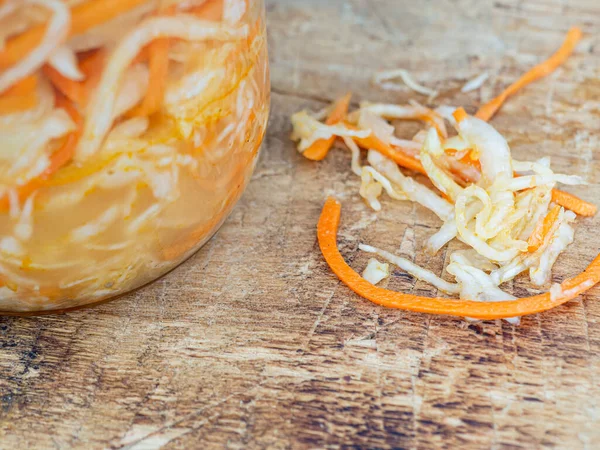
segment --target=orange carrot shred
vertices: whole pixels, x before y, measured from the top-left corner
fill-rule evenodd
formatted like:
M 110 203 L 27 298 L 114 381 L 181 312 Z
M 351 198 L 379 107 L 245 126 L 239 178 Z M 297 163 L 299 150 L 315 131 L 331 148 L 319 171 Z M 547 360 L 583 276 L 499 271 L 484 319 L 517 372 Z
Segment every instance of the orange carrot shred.
M 209 0 L 198 7 L 192 8 L 190 12 L 202 19 L 210 21 L 221 21 L 223 16 L 224 7 L 223 0 Z
M 0 93 L 0 97 L 5 96 L 21 95 L 25 95 L 36 91 L 37 85 L 38 80 L 35 74 L 26 77 L 22 79 L 9 88 L 4 91 L 5 92 Z
M 499 95 L 483 106 L 477 111 L 476 117 L 486 121 L 490 120 L 501 107 L 508 98 L 532 82 L 550 74 L 557 68 L 564 63 L 571 54 L 582 36 L 581 30 L 576 27 L 572 27 L 569 31 L 562 45 L 550 58 L 534 67 L 527 72 L 507 88 Z
M 0 114 L 10 114 L 25 111 L 34 107 L 38 103 L 37 86 L 37 82 L 38 80 L 36 75 L 31 75 L 24 78 L 0 94 Z
M 561 206 L 572 211 L 581 216 L 590 217 L 595 215 L 597 211 L 597 206 L 581 199 L 572 194 L 556 189 L 552 189 L 552 201 Z
M 468 117 L 468 115 L 464 109 L 465 108 L 459 107 L 461 108 L 457 108 L 452 114 L 455 119 L 457 123 L 461 123 L 462 121 Z
M 85 75 L 85 80 L 81 81 L 75 81 L 65 77 L 52 67 L 46 64 L 43 68 L 43 72 L 57 90 L 65 96 L 72 102 L 83 106 L 87 104 L 93 90 L 99 82 L 106 54 L 105 50 L 97 50 L 82 58 L 79 64 L 81 72 Z
M 45 65 L 42 70 L 45 76 L 49 79 L 53 86 L 72 101 L 83 106 L 87 101 L 88 95 L 86 91 L 84 83 L 72 80 L 66 77 L 49 65 Z
M 141 103 L 128 113 L 129 116 L 148 116 L 158 111 L 163 101 L 166 85 L 168 69 L 168 61 L 169 39 L 156 39 L 150 45 L 149 68 L 150 73 L 149 78 L 149 85 L 145 96 Z
M 539 249 L 544 242 L 547 236 L 558 219 L 561 208 L 559 205 L 555 205 L 546 215 L 545 217 L 540 219 L 531 235 L 528 239 L 528 251 L 531 253 Z
M 141 103 L 128 112 L 128 116 L 148 116 L 158 111 L 163 101 L 165 92 L 169 65 L 169 39 L 164 38 L 154 39 L 146 48 L 149 55 L 149 82 L 146 94 Z M 177 11 L 174 4 L 167 8 L 159 8 L 158 13 L 170 15 Z
M 372 149 L 391 159 L 401 166 L 414 171 L 424 174 L 426 174 L 426 172 L 421 163 L 421 162 L 412 156 L 405 153 L 401 150 L 390 145 L 382 141 L 372 133 L 367 138 L 353 137 L 353 139 L 357 144 L 357 145 L 365 149 Z M 347 123 L 344 123 L 346 127 L 353 130 L 358 130 L 357 127 Z
M 335 135 L 327 139 L 320 139 L 314 142 L 308 149 L 303 152 L 303 156 L 310 160 L 319 161 L 326 157 L 335 140 Z M 334 125 L 344 120 L 348 110 L 352 94 L 348 93 L 336 101 L 333 109 L 326 120 L 326 125 Z
M 337 231 L 339 226 L 341 211 L 341 204 L 330 196 L 325 204 L 320 217 L 317 230 L 319 245 L 325 260 L 331 269 L 341 281 L 360 296 L 382 306 L 425 313 L 477 318 L 481 320 L 500 319 L 534 314 L 554 308 L 576 297 L 600 282 L 600 255 L 597 256 L 584 272 L 570 279 L 566 280 L 561 284 L 562 292 L 556 296 L 546 293 L 514 300 L 495 302 L 484 302 L 468 300 L 459 300 L 444 298 L 428 298 L 389 290 L 375 286 L 364 279 L 345 262 L 337 247 Z

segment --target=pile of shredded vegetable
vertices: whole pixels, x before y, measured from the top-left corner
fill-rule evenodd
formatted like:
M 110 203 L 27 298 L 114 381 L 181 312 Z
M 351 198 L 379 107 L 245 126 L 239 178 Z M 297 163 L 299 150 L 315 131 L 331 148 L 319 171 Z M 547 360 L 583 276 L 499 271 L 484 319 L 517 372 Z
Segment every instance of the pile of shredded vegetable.
M 342 207 L 333 197 L 327 200 L 318 225 L 318 238 L 323 255 L 334 273 L 356 293 L 380 305 L 429 313 L 453 315 L 474 319 L 504 319 L 518 324 L 521 316 L 550 309 L 571 299 L 600 281 L 600 256 L 581 274 L 560 284 L 553 284 L 547 294 L 518 299 L 502 290 L 502 285 L 525 273 L 533 285 L 542 287 L 550 283 L 552 268 L 560 255 L 573 242 L 575 217 L 595 215 L 596 206 L 558 189 L 557 185 L 581 185 L 586 183 L 580 176 L 554 173 L 547 157 L 532 162 L 514 159 L 506 139 L 488 122 L 508 98 L 528 84 L 549 74 L 565 61 L 581 38 L 581 31 L 573 27 L 569 32 L 561 48 L 547 60 L 532 69 L 471 116 L 462 108 L 444 106 L 432 109 L 415 102 L 405 105 L 363 102 L 355 111 L 349 112 L 350 94 L 342 97 L 323 113 L 314 115 L 302 110 L 292 116 L 293 132 L 292 139 L 298 142 L 298 150 L 309 160 L 323 160 L 337 138 L 352 152 L 351 170 L 361 179 L 359 194 L 374 211 L 382 209 L 379 198 L 384 192 L 394 200 L 417 202 L 438 216 L 443 225 L 424 244 L 425 251 L 434 255 L 455 238 L 462 241 L 467 248 L 451 252 L 446 270 L 455 280 L 449 281 L 407 259 L 370 245 L 360 244 L 360 250 L 380 258 L 449 295 L 458 295 L 460 300 L 449 298 L 427 298 L 395 292 L 374 286 L 390 275 L 389 265 L 371 257 L 362 277 L 346 264 L 336 247 L 336 236 Z M 379 75 L 374 79 L 385 89 L 397 89 L 390 81 L 398 76 L 410 89 L 433 98 L 437 93 L 416 83 L 406 71 L 398 70 Z M 410 139 L 403 139 L 395 135 L 391 120 L 419 120 L 429 126 Z M 467 82 L 462 91 L 477 89 L 488 78 L 486 73 Z M 425 175 L 433 187 L 421 183 L 410 176 L 410 171 Z M 366 165 L 361 163 L 361 148 L 367 151 Z
M 245 0 L 0 0 L 0 310 L 32 310 L 74 306 L 121 293 L 151 280 L 175 265 L 206 240 L 235 203 L 250 175 L 268 116 L 268 72 L 265 29 L 260 10 Z

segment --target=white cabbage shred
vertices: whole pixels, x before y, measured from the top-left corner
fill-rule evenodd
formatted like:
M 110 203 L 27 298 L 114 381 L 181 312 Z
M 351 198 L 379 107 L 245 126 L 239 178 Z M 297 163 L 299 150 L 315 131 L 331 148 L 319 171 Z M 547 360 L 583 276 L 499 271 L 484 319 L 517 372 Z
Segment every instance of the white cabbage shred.
M 384 279 L 388 277 L 390 273 L 389 268 L 389 264 L 381 263 L 375 258 L 370 258 L 366 267 L 362 274 L 363 278 L 371 283 L 371 284 L 376 285 Z

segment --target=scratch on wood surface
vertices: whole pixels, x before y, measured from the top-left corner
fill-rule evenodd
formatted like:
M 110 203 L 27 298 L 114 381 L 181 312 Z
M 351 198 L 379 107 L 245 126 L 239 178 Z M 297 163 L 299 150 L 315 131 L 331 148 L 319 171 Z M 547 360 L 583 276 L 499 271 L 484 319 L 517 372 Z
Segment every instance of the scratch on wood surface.
M 316 318 L 305 339 L 305 343 L 301 347 L 302 351 L 306 351 L 310 343 L 310 341 L 319 325 L 322 318 L 331 301 L 338 289 L 340 282 L 336 282 L 335 286 L 325 300 L 317 318 Z
M 135 426 L 129 430 L 122 440 L 118 445 L 119 448 L 131 450 L 138 450 L 154 448 L 160 448 L 169 442 L 201 427 L 217 414 L 213 414 L 207 418 L 195 419 L 209 409 L 213 409 L 235 397 L 244 395 L 259 388 L 260 384 L 246 391 L 242 392 L 235 392 L 209 405 L 204 406 L 182 417 L 154 429 L 150 427 L 142 426 Z M 183 428 L 178 428 L 178 426 L 189 421 L 193 421 L 191 425 Z

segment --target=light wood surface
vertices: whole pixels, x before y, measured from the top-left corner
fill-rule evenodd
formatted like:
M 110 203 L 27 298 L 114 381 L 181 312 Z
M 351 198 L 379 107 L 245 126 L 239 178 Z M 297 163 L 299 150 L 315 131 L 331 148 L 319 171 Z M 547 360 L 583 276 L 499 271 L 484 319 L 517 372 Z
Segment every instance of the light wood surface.
M 372 71 L 400 67 L 410 70 L 416 79 L 443 92 L 438 102 L 474 108 L 556 49 L 570 25 L 579 24 L 588 34 L 564 68 L 513 98 L 492 123 L 509 138 L 515 157 L 528 160 L 550 154 L 558 171 L 583 174 L 592 184 L 571 191 L 600 203 L 599 139 L 600 111 L 600 3 L 596 0 L 440 0 L 436 1 L 360 0 L 268 0 L 273 87 L 272 112 L 268 135 L 252 183 L 220 233 L 190 260 L 160 280 L 118 301 L 65 315 L 34 318 L 0 318 L 0 449 L 95 448 L 348 448 L 599 448 L 600 438 L 600 289 L 595 288 L 583 298 L 548 313 L 525 318 L 520 328 L 497 322 L 469 326 L 463 320 L 383 309 L 355 296 L 329 272 L 318 250 L 314 228 L 326 194 L 335 192 L 344 202 L 340 244 L 347 261 L 361 271 L 368 258 L 356 249 L 360 241 L 398 250 L 441 274 L 447 252 L 429 260 L 421 251 L 425 239 L 440 225 L 437 219 L 421 207 L 384 200 L 382 213 L 374 214 L 358 199 L 358 180 L 349 170 L 349 152 L 335 149 L 321 164 L 303 160 L 289 140 L 289 115 L 302 108 L 318 109 L 347 90 L 356 91 L 355 102 L 366 99 L 399 102 L 427 100 L 408 91 L 388 94 L 370 85 Z M 578 220 L 575 243 L 555 267 L 555 282 L 580 270 L 600 251 L 600 218 Z M 387 287 L 430 296 L 436 292 L 396 270 Z M 462 95 L 458 89 L 468 79 L 486 69 L 492 76 L 481 91 Z M 510 288 L 517 296 L 536 291 L 521 279 Z M 398 130 L 408 136 L 419 126 L 409 123 Z

